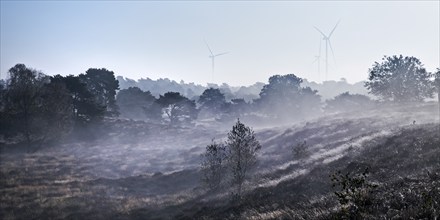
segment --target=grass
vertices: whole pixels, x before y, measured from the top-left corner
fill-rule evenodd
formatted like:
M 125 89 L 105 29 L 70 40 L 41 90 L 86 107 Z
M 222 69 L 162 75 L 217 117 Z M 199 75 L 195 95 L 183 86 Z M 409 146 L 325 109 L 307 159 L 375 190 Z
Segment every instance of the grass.
M 399 218 L 424 218 L 431 219 L 439 215 L 439 205 L 440 143 L 437 124 L 429 124 L 430 106 L 404 108 L 392 107 L 382 110 L 373 110 L 367 113 L 332 115 L 290 126 L 257 129 L 257 136 L 263 145 L 258 166 L 254 171 L 256 177 L 246 183 L 248 191 L 241 203 L 231 202 L 227 188 L 218 192 L 209 192 L 201 187 L 198 166 L 200 153 L 213 137 L 223 138 L 224 133 L 211 128 L 174 128 L 120 120 L 106 122 L 107 132 L 95 135 L 100 138 L 86 141 L 67 140 L 55 146 L 47 146 L 36 152 L 25 153 L 7 146 L 0 146 L 0 219 L 201 219 L 332 219 L 341 217 L 341 208 L 334 193 L 329 175 L 339 170 L 343 173 L 356 171 L 359 167 L 370 166 L 369 180 L 378 185 L 371 193 L 371 205 L 365 208 L 361 216 L 368 219 Z M 292 154 L 292 144 L 307 142 L 307 154 L 297 159 Z M 390 114 L 399 110 L 399 115 Z

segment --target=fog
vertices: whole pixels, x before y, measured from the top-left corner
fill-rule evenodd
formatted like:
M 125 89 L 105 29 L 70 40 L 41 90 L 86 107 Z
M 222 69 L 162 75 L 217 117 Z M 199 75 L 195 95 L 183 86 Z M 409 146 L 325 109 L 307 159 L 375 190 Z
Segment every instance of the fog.
M 145 87 L 141 80 L 132 82 L 129 87 L 124 87 L 129 80 L 118 77 L 121 87 L 115 95 L 115 101 L 119 106 L 119 115 L 106 115 L 82 125 L 76 125 L 57 138 L 47 139 L 38 138 L 38 131 L 32 135 L 33 141 L 27 144 L 18 130 L 18 135 L 7 133 L 2 134 L 1 158 L 2 192 L 1 202 L 2 218 L 20 219 L 35 216 L 59 218 L 79 218 L 86 217 L 107 218 L 116 214 L 122 219 L 143 218 L 147 216 L 167 219 L 179 216 L 182 211 L 188 212 L 182 218 L 210 215 L 204 211 L 199 211 L 199 207 L 217 208 L 222 207 L 228 209 L 238 204 L 229 198 L 235 191 L 228 185 L 231 177 L 226 176 L 219 189 L 213 191 L 207 188 L 203 181 L 203 170 L 201 166 L 207 146 L 213 142 L 228 144 L 228 133 L 238 120 L 253 130 L 261 148 L 256 155 L 257 161 L 243 185 L 245 193 L 242 201 L 238 203 L 252 205 L 259 200 L 272 207 L 270 211 L 246 209 L 239 212 L 229 211 L 245 218 L 265 219 L 267 215 L 276 218 L 296 213 L 303 216 L 312 215 L 305 210 L 318 208 L 322 210 L 313 214 L 313 218 L 319 218 L 332 212 L 327 203 L 334 207 L 338 207 L 332 198 L 328 175 L 339 170 L 369 166 L 379 175 L 391 168 L 384 165 L 369 164 L 368 159 L 380 160 L 380 148 L 394 146 L 395 140 L 406 139 L 408 131 L 418 137 L 408 137 L 413 145 L 408 146 L 418 158 L 426 158 L 419 162 L 414 156 L 395 156 L 403 161 L 402 166 L 416 166 L 395 171 L 400 173 L 387 179 L 389 185 L 406 174 L 415 175 L 419 169 L 435 172 L 439 167 L 438 160 L 431 160 L 439 151 L 429 145 L 439 146 L 438 123 L 438 103 L 428 100 L 416 102 L 386 102 L 355 93 L 359 88 L 344 81 L 315 84 L 288 74 L 272 76 L 268 82 L 246 87 L 234 88 L 226 85 L 206 87 L 166 80 L 150 81 L 150 87 Z M 161 104 L 166 95 L 160 91 L 185 91 L 194 90 L 193 98 L 186 98 L 187 93 L 173 97 L 183 101 Z M 308 204 L 301 208 L 292 206 L 286 210 L 273 205 L 287 203 L 291 198 Z M 125 89 L 136 86 L 153 90 L 132 90 L 127 99 L 118 94 Z M 325 99 L 315 88 L 344 91 L 335 96 L 330 92 Z M 291 197 L 278 200 L 266 193 L 277 195 L 286 190 Z M 29 212 L 19 212 L 30 205 L 39 207 Z M 171 114 L 178 114 L 175 121 L 167 120 Z M 191 111 L 195 111 L 198 116 L 190 120 Z M 156 106 L 160 110 L 154 115 L 152 106 Z M 226 216 L 216 211 L 213 217 Z M 409 148 L 396 150 L 396 155 Z M 243 97 L 253 97 L 250 101 Z M 255 199 L 260 195 L 266 195 L 259 199 Z M 12 83 L 6 89 L 12 89 Z M 381 153 L 386 155 L 391 151 Z
M 17 3 L 1 1 L 0 143 L 0 219 L 250 219 L 440 219 L 440 68 L 436 62 L 438 45 L 429 43 L 438 39 L 434 19 L 438 14 L 438 3 L 393 3 L 380 8 L 378 3 L 284 2 L 271 3 L 265 2 L 123 2 L 47 2 Z M 351 19 L 337 19 L 341 13 Z M 320 19 L 331 25 L 316 24 Z M 240 7 L 222 7 L 228 4 Z

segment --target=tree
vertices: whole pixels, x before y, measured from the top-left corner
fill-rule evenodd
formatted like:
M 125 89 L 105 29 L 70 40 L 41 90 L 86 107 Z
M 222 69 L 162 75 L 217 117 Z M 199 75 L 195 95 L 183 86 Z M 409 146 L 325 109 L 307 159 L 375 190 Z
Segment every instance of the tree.
M 121 115 L 133 119 L 143 119 L 156 120 L 160 119 L 161 115 L 161 111 L 160 106 L 156 103 L 156 99 L 149 91 L 143 92 L 140 88 L 136 87 L 130 87 L 127 89 L 123 89 L 119 91 L 116 97 L 116 102 L 120 110 Z
M 232 129 L 228 134 L 228 138 L 226 143 L 227 151 L 228 157 L 227 155 L 228 167 L 230 168 L 232 176 L 232 185 L 236 187 L 236 195 L 238 199 L 241 199 L 243 183 L 244 183 L 249 174 L 250 169 L 254 167 L 257 161 L 256 159 L 257 153 L 261 148 L 260 144 L 256 138 L 253 130 L 249 127 L 240 122 L 239 119 Z
M 114 72 L 108 70 L 104 68 L 100 69 L 91 68 L 86 71 L 86 74 L 80 74 L 79 77 L 82 82 L 86 84 L 88 89 L 95 97 L 98 104 L 105 107 L 107 115 L 113 116 L 118 115 L 118 111 L 115 99 L 116 92 L 119 88 L 119 82 L 115 79 Z
M 40 111 L 41 116 L 39 121 L 40 126 L 44 126 L 43 129 L 42 142 L 48 139 L 55 139 L 60 137 L 70 132 L 73 126 L 72 101 L 69 91 L 64 83 L 60 81 L 55 79 L 56 77 L 50 77 L 50 83 L 45 84 L 43 88 L 41 96 L 43 105 Z
M 213 140 L 211 144 L 206 147 L 206 152 L 202 155 L 201 170 L 203 175 L 202 180 L 211 190 L 215 190 L 219 188 L 225 176 L 226 166 L 226 149 L 224 145 L 217 143 Z
M 208 90 L 207 88 L 199 98 L 198 102 L 201 106 L 202 109 L 205 109 L 210 111 L 214 113 L 218 113 L 222 111 L 222 109 L 226 103 L 225 97 L 223 93 L 221 93 L 220 89 L 216 88 L 209 88 Z
M 307 87 L 302 87 L 300 86 L 303 80 L 293 74 L 289 74 L 287 75 L 274 75 L 269 78 L 269 83 L 262 88 L 260 94 L 260 98 L 255 101 L 260 110 L 269 115 L 271 115 L 279 118 L 285 120 L 288 116 L 295 119 L 302 118 L 309 115 L 318 113 L 320 110 L 320 97 L 317 93 L 317 91 Z
M 42 103 L 41 96 L 43 85 L 47 82 L 48 78 L 41 72 L 28 68 L 23 64 L 17 64 L 9 70 L 9 79 L 6 86 L 7 91 L 5 101 L 6 101 L 5 108 L 5 113 L 9 119 L 13 121 L 10 125 L 16 126 L 17 130 L 22 132 L 28 145 L 30 146 L 33 133 L 41 130 L 36 128 L 38 126 L 34 122 L 39 112 L 40 112 Z
M 58 75 L 51 78 L 51 82 L 56 82 L 63 83 L 68 91 L 70 95 L 71 99 L 71 110 L 75 121 L 78 125 L 101 119 L 105 112 L 106 107 L 99 103 L 97 101 L 95 97 L 89 90 L 85 82 L 82 81 L 79 76 L 69 75 L 65 77 Z
M 263 87 L 259 95 L 260 95 L 260 99 L 265 100 L 274 100 L 274 101 L 281 96 L 284 98 L 285 97 L 290 96 L 294 96 L 298 94 L 301 88 L 300 85 L 303 81 L 302 79 L 293 74 L 290 74 L 286 75 L 275 75 L 270 77 L 269 79 L 269 83 L 263 86 Z
M 437 68 L 437 73 L 436 71 L 435 76 L 434 85 L 437 89 L 438 102 L 439 108 L 439 126 L 440 126 L 440 68 Z M 440 127 L 439 127 L 439 131 L 440 131 Z
M 163 111 L 167 116 L 170 124 L 174 125 L 183 123 L 187 123 L 191 122 L 197 118 L 198 111 L 196 107 L 195 101 L 190 100 L 187 98 L 181 95 L 177 92 L 167 92 L 162 96 L 161 94 L 157 102 L 161 107 Z
M 6 105 L 7 99 L 6 95 L 7 95 L 6 83 L 5 81 L 0 79 L 0 134 L 4 134 L 10 131 L 11 126 L 10 123 L 9 117 L 6 113 Z
M 433 91 L 430 80 L 431 74 L 425 70 L 422 63 L 416 57 L 403 57 L 402 55 L 398 56 L 394 55 L 395 56 L 384 56 L 381 63 L 375 62 L 372 68 L 369 69 L 369 76 L 368 81 L 364 84 L 369 91 L 369 93 L 374 95 L 385 101 L 405 102 L 406 101 L 421 101 L 425 98 L 432 97 Z
M 372 100 L 367 96 L 358 94 L 350 94 L 349 92 L 345 92 L 340 94 L 332 99 L 326 101 L 325 111 L 330 112 L 352 111 L 357 111 L 370 108 L 373 104 Z
M 12 136 L 19 134 L 23 134 L 29 147 L 33 143 L 39 143 L 40 145 L 47 140 L 52 140 L 57 139 L 71 130 L 72 122 L 71 97 L 64 83 L 60 78 L 62 76 L 49 77 L 38 71 L 28 68 L 22 64 L 18 64 L 9 70 L 10 77 L 5 89 L 2 92 L 2 101 L 4 101 L 1 110 L 1 123 L 8 125 L 8 134 Z

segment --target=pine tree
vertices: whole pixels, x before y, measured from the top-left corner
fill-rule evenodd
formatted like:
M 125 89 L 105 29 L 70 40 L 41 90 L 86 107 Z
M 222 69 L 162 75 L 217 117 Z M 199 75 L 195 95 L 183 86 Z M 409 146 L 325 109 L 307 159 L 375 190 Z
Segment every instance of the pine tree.
M 240 122 L 239 119 L 232 129 L 228 134 L 228 138 L 226 144 L 228 156 L 227 155 L 228 165 L 231 171 L 231 183 L 236 189 L 235 195 L 236 195 L 238 199 L 241 199 L 242 194 L 243 184 L 248 176 L 250 169 L 256 165 L 257 159 L 257 152 L 261 149 L 261 145 L 256 138 L 253 130 L 249 127 Z

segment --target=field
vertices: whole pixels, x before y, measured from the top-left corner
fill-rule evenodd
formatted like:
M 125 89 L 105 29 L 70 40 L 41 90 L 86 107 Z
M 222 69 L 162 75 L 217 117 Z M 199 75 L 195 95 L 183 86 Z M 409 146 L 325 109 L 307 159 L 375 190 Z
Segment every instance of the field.
M 230 201 L 230 191 L 208 192 L 201 183 L 199 167 L 201 154 L 214 137 L 218 141 L 224 140 L 230 127 L 214 123 L 199 124 L 194 127 L 172 127 L 156 124 L 118 119 L 107 119 L 104 123 L 85 132 L 90 132 L 90 138 L 80 140 L 73 136 L 56 143 L 49 143 L 34 152 L 23 151 L 24 146 L 5 144 L 1 145 L 0 164 L 0 219 L 231 219 L 336 219 L 340 211 L 329 176 L 337 171 L 353 173 L 366 167 L 370 167 L 369 181 L 378 185 L 371 194 L 371 204 L 365 208 L 363 218 L 375 219 L 392 218 L 434 218 L 439 216 L 440 168 L 440 137 L 436 114 L 439 109 L 433 102 L 405 107 L 392 105 L 367 111 L 324 115 L 318 118 L 286 125 L 258 127 L 258 123 L 243 121 L 253 127 L 262 146 L 257 166 L 253 171 L 253 178 L 246 183 L 246 196 L 240 204 Z M 299 156 L 292 152 L 293 148 L 305 140 L 307 144 L 307 153 Z

